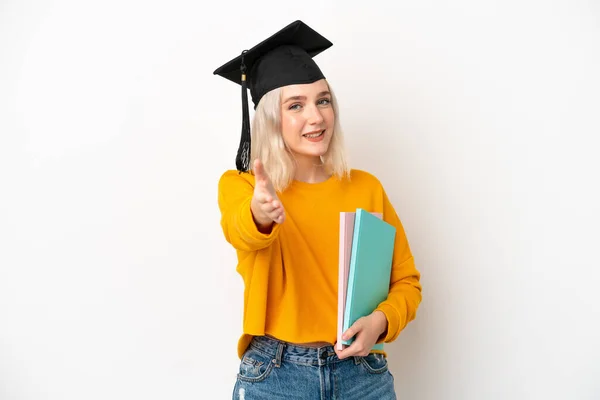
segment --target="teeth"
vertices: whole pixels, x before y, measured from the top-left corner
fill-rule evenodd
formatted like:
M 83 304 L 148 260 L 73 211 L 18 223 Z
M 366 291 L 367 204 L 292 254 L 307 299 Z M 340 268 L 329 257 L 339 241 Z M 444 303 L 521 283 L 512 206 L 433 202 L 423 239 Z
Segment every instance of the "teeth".
M 308 138 L 314 138 L 319 137 L 322 133 L 323 135 L 323 131 L 320 132 L 315 134 L 308 134 L 302 135 Z

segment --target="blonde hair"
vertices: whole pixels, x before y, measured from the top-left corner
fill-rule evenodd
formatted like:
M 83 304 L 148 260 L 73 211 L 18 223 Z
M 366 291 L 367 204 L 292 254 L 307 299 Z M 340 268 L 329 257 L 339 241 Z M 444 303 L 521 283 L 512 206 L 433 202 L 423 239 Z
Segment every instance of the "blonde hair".
M 252 123 L 251 136 L 251 152 L 250 169 L 255 159 L 260 159 L 276 191 L 280 192 L 286 189 L 292 182 L 295 174 L 296 166 L 293 156 L 289 148 L 285 144 L 281 130 L 281 88 L 277 88 L 265 94 L 257 105 Z M 338 103 L 331 87 L 328 83 L 331 96 L 331 103 L 335 118 L 333 133 L 327 151 L 321 158 L 326 171 L 339 179 L 350 178 L 350 169 L 348 165 L 343 134 L 340 123 Z

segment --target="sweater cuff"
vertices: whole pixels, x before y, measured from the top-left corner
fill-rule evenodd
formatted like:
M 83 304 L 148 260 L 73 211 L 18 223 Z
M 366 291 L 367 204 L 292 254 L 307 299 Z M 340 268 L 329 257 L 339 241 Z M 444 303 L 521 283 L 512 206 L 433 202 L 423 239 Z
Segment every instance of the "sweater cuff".
M 391 305 L 385 302 L 380 304 L 376 310 L 383 312 L 385 314 L 387 321 L 387 330 L 382 335 L 376 343 L 389 343 L 396 339 L 399 334 L 400 318 L 399 312 Z
M 246 242 L 251 243 L 256 245 L 260 244 L 269 245 L 277 235 L 281 225 L 276 223 L 273 223 L 270 233 L 263 233 L 259 231 L 253 217 L 250 204 L 251 202 L 251 198 L 241 203 L 240 219 L 237 223 L 240 234 Z

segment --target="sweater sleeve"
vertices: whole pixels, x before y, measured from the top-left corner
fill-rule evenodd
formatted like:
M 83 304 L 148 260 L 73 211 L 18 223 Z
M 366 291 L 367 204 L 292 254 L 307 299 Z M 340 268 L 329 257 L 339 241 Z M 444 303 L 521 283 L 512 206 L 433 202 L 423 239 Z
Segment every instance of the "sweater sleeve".
M 218 203 L 221 213 L 221 225 L 225 238 L 235 249 L 243 251 L 256 251 L 268 247 L 275 239 L 278 235 L 281 225 L 275 223 L 269 233 L 263 233 L 258 230 L 251 211 L 250 205 L 254 190 L 253 183 L 241 175 L 236 171 L 228 171 L 219 179 L 218 192 Z
M 390 282 L 390 290 L 387 299 L 380 304 L 376 310 L 382 311 L 385 315 L 388 323 L 387 331 L 379 338 L 378 343 L 394 341 L 409 322 L 415 319 L 417 310 L 422 298 L 420 278 L 420 274 L 416 267 L 403 226 L 385 191 L 383 191 L 383 220 L 396 227 L 396 235 Z

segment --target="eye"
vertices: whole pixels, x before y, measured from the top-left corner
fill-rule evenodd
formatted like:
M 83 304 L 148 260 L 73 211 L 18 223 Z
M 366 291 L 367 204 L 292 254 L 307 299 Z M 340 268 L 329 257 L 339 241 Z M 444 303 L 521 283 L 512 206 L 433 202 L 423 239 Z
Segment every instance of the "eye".
M 318 105 L 329 105 L 331 102 L 332 101 L 328 98 L 323 98 L 318 101 Z
M 287 109 L 292 110 L 299 110 L 301 106 L 299 103 L 294 103 L 296 104 L 293 104 Z

